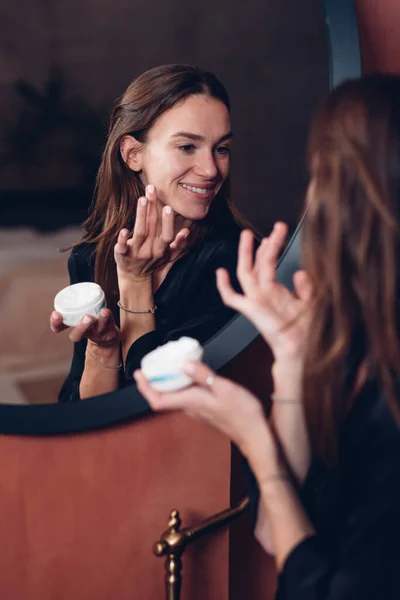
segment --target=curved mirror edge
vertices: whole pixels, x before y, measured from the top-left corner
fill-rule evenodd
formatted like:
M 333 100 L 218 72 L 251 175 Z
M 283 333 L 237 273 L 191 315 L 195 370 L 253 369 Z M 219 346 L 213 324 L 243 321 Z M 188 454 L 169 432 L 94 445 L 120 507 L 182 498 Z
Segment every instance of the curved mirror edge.
M 119 424 L 134 418 L 142 418 L 151 413 L 150 406 L 133 385 L 121 390 L 88 399 L 78 403 L 70 404 L 32 405 L 24 406 L 0 404 L 0 433 L 22 435 L 51 435 L 83 432 Z M 327 31 L 330 68 L 330 86 L 334 87 L 345 79 L 358 77 L 361 73 L 361 62 L 356 11 L 353 0 L 322 0 Z M 205 345 L 205 360 L 215 370 L 220 370 L 250 345 L 260 334 L 242 315 L 237 315 Z M 300 240 L 302 224 L 302 219 L 288 243 L 278 265 L 277 279 L 291 289 L 293 273 L 300 268 Z

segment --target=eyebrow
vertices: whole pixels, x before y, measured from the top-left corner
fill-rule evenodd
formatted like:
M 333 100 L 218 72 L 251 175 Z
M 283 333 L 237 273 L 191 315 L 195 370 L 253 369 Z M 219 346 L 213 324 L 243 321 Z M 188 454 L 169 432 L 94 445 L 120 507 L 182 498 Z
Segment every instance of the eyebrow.
M 184 132 L 182 131 L 172 135 L 172 138 L 183 137 L 196 141 L 204 141 L 205 138 L 202 136 L 188 132 Z M 230 130 L 230 132 L 221 137 L 216 143 L 220 143 L 227 140 L 233 138 L 233 134 Z

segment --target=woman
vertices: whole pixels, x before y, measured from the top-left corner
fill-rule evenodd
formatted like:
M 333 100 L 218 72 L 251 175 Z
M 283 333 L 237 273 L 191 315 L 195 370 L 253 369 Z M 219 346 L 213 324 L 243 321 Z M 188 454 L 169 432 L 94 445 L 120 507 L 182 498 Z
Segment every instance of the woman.
M 214 75 L 186 65 L 166 65 L 145 72 L 131 84 L 112 112 L 108 137 L 97 179 L 96 199 L 91 213 L 84 225 L 86 232 L 81 242 L 73 248 L 69 261 L 70 284 L 94 280 L 104 289 L 108 308 L 101 311 L 97 320 L 87 314 L 70 333 L 75 349 L 70 373 L 60 392 L 59 401 L 68 402 L 116 390 L 132 380 L 132 373 L 146 353 L 169 340 L 185 335 L 193 336 L 204 342 L 219 330 L 235 313 L 224 306 L 215 287 L 215 268 L 224 267 L 234 274 L 242 219 L 229 199 L 229 171 L 232 136 L 227 91 Z M 60 313 L 53 312 L 49 320 L 54 333 L 65 329 Z
M 251 494 L 254 505 L 259 498 L 256 536 L 265 550 L 274 554 L 279 575 L 277 597 L 281 600 L 392 599 L 400 597 L 400 434 L 399 428 L 400 322 L 399 304 L 400 274 L 400 76 L 376 75 L 345 83 L 331 93 L 314 120 L 309 143 L 310 179 L 302 243 L 304 271 L 294 274 L 295 294 L 275 282 L 275 270 L 278 253 L 286 234 L 286 225 L 278 223 L 269 237 L 262 242 L 253 263 L 251 232 L 243 232 L 239 249 L 238 276 L 244 295 L 233 291 L 226 270 L 217 271 L 218 288 L 226 305 L 243 313 L 258 328 L 275 355 L 272 371 L 274 387 L 271 420 L 265 420 L 260 403 L 246 390 L 213 374 L 205 365 L 190 364 L 186 367 L 197 385 L 179 393 L 161 395 L 150 388 L 140 371 L 135 374 L 138 385 L 155 410 L 182 409 L 213 424 L 235 442 L 249 462 L 257 483 Z

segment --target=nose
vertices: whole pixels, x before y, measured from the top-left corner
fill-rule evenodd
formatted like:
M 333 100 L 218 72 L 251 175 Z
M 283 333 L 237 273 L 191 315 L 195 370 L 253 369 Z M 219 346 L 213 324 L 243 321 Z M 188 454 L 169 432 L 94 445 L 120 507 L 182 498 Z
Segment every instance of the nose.
M 213 180 L 217 179 L 219 173 L 214 154 L 213 152 L 206 151 L 201 153 L 197 158 L 195 169 L 195 173 L 205 179 Z

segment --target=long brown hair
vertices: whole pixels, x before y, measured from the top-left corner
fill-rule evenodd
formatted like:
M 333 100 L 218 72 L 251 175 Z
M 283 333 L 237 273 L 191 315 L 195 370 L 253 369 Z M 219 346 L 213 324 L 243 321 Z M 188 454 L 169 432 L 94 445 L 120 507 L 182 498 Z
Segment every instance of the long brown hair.
M 84 224 L 85 234 L 80 242 L 94 244 L 96 256 L 95 267 L 95 281 L 101 285 L 105 292 L 108 306 L 115 312 L 118 289 L 116 270 L 113 251 L 119 232 L 123 227 L 133 230 L 138 198 L 144 194 L 144 188 L 139 176 L 126 165 L 120 153 L 120 142 L 125 135 L 131 135 L 141 142 L 145 142 L 147 133 L 162 114 L 180 101 L 192 95 L 204 95 L 220 100 L 230 111 L 230 101 L 226 90 L 220 81 L 213 74 L 192 66 L 175 64 L 156 67 L 144 73 L 132 82 L 111 112 L 107 141 L 98 173 L 94 199 L 89 217 Z M 189 238 L 189 248 L 199 242 L 210 229 L 230 218 L 243 225 L 247 223 L 230 201 L 229 177 L 215 198 L 205 219 L 194 223 Z
M 309 140 L 309 159 L 312 184 L 307 206 L 302 243 L 303 263 L 316 293 L 312 327 L 306 356 L 303 393 L 307 425 L 313 451 L 329 464 L 337 464 L 339 435 L 346 416 L 352 406 L 360 370 L 367 369 L 367 376 L 376 378 L 385 391 L 394 417 L 400 424 L 400 410 L 395 391 L 395 379 L 400 373 L 400 267 L 400 77 L 388 75 L 372 75 L 344 83 L 330 94 L 315 118 Z

